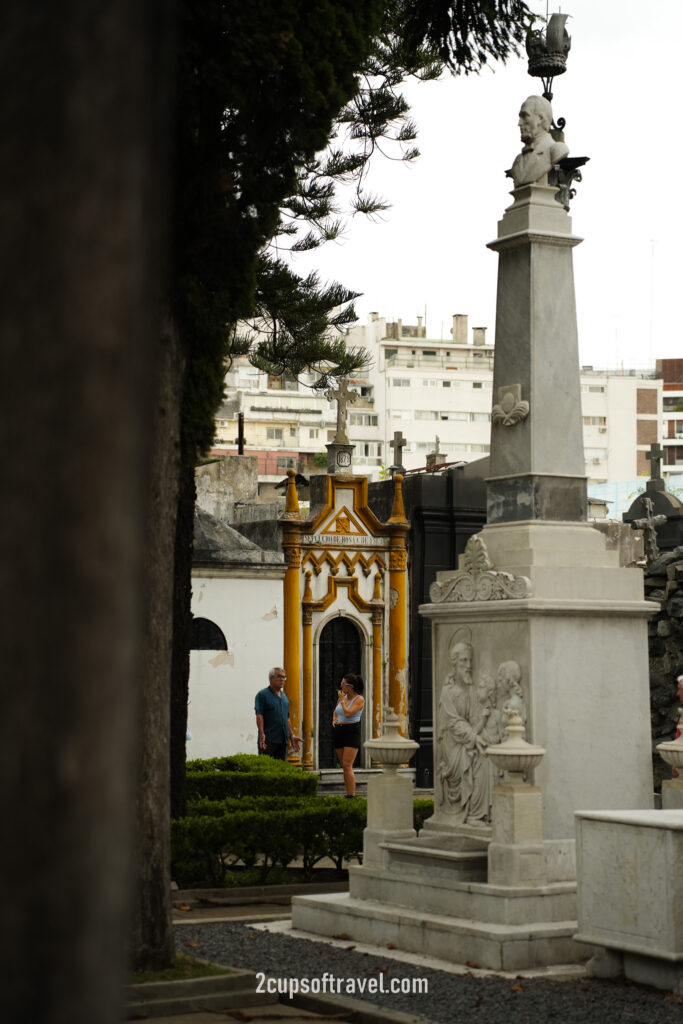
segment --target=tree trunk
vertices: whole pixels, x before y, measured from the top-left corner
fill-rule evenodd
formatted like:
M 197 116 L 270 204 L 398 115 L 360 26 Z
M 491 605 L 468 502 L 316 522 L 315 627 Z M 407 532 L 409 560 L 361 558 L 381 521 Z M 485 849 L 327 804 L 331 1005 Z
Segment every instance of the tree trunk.
M 0 645 L 5 683 L 0 718 L 0 815 L 6 834 L 0 846 L 0 876 L 4 883 L 0 929 L 3 1018 L 53 1024 L 119 1024 L 130 896 L 130 866 L 137 702 L 142 679 L 145 600 L 144 556 L 152 450 L 150 442 L 157 374 L 155 341 L 159 336 L 166 250 L 168 153 L 173 5 L 163 0 L 67 0 L 62 4 L 9 2 L 5 5 L 0 43 L 0 81 L 6 101 L 0 112 L 0 273 L 4 295 L 0 310 L 3 371 L 0 380 L 3 492 L 0 508 Z
M 151 501 L 146 554 L 147 599 L 145 613 L 145 659 L 137 755 L 138 773 L 136 800 L 136 893 L 130 943 L 131 964 L 136 970 L 162 968 L 172 965 L 174 958 L 170 896 L 170 715 L 173 635 L 174 561 L 180 463 L 179 426 L 184 363 L 178 334 L 170 323 L 159 344 L 157 363 L 160 375 L 160 389 L 154 433 L 154 460 L 150 475 Z
M 189 656 L 191 637 L 191 580 L 195 495 L 194 466 L 185 466 L 181 472 L 176 529 L 173 644 L 171 684 L 171 817 L 183 817 L 186 812 L 186 777 L 185 773 L 189 683 Z

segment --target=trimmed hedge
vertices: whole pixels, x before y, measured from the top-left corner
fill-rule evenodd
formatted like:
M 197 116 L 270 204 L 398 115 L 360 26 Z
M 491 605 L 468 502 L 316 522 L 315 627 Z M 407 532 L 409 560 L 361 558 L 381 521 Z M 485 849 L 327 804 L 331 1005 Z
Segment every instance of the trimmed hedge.
M 276 865 L 285 868 L 295 859 L 302 856 L 304 877 L 310 877 L 316 863 L 325 857 L 331 857 L 340 871 L 344 860 L 362 852 L 362 835 L 366 817 L 365 801 L 315 797 L 289 798 L 286 802 L 270 797 L 250 797 L 238 800 L 212 801 L 205 799 L 188 804 L 188 817 L 172 820 L 171 827 L 173 877 L 181 885 L 199 882 L 222 885 L 227 871 L 240 864 L 248 868 L 259 866 L 261 883 L 265 881 L 270 870 Z
M 182 886 L 205 883 L 215 886 L 224 885 L 227 872 L 238 866 L 258 870 L 257 881 L 263 883 L 275 867 L 285 868 L 295 860 L 301 858 L 305 878 L 310 878 L 316 863 L 325 858 L 331 858 L 341 873 L 343 861 L 362 857 L 363 832 L 366 822 L 366 801 L 360 798 L 350 801 L 342 797 L 291 797 L 286 800 L 270 795 L 237 799 L 213 800 L 205 797 L 189 802 L 187 817 L 173 820 L 171 826 L 173 877 Z M 418 831 L 433 809 L 433 801 L 415 800 L 414 805 L 414 826 Z
M 238 754 L 239 755 L 187 761 L 186 770 L 187 799 L 191 801 L 205 797 L 214 800 L 252 796 L 275 796 L 286 797 L 313 796 L 317 793 L 318 780 L 315 774 L 303 771 L 297 766 L 263 755 Z

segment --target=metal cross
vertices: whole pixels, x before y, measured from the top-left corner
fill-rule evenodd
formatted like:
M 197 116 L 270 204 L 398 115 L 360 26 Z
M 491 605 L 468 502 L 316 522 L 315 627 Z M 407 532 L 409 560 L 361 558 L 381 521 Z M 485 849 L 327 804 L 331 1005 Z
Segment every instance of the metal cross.
M 391 468 L 394 472 L 405 473 L 402 461 L 402 453 L 403 447 L 407 444 L 407 440 L 403 436 L 401 431 L 395 431 L 393 440 L 388 443 L 393 450 L 393 464 Z
M 630 526 L 634 529 L 641 529 L 643 533 L 644 547 L 647 561 L 650 565 L 659 555 L 656 528 L 667 522 L 668 517 L 664 515 L 653 515 L 654 503 L 649 497 L 643 495 L 641 501 L 645 514 L 643 518 L 633 519 Z
M 662 457 L 664 453 L 659 443 L 653 443 L 646 454 L 646 458 L 651 462 L 651 480 L 658 480 L 662 479 L 661 474 L 661 467 Z

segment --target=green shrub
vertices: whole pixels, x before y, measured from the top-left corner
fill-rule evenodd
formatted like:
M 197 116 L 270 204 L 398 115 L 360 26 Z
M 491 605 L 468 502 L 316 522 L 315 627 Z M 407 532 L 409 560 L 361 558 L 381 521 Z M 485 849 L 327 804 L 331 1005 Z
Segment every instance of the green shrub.
M 311 772 L 304 772 L 297 766 L 263 755 L 241 754 L 230 756 L 188 761 L 186 768 L 187 798 L 191 800 L 202 797 L 218 800 L 248 796 L 269 796 L 292 797 L 317 794 L 318 778 Z
M 209 771 L 250 772 L 302 775 L 302 769 L 288 762 L 272 758 L 267 755 L 249 754 L 239 754 L 203 759 L 187 760 L 186 767 L 188 771 Z
M 327 857 L 333 860 L 338 871 L 342 870 L 343 862 L 361 857 L 367 809 L 365 799 L 347 800 L 343 797 L 293 796 L 285 798 L 271 794 L 266 796 L 248 796 L 218 800 L 203 796 L 188 801 L 188 816 L 171 822 L 173 878 L 181 885 L 207 884 L 218 887 L 241 879 L 244 884 L 260 884 L 284 876 L 287 866 L 300 857 L 305 878 L 311 878 L 316 864 Z M 433 800 L 414 800 L 414 827 L 419 831 L 425 819 L 433 813 Z
M 417 798 L 413 800 L 413 827 L 418 833 L 422 828 L 426 819 L 432 816 L 434 812 L 434 801 L 431 799 Z

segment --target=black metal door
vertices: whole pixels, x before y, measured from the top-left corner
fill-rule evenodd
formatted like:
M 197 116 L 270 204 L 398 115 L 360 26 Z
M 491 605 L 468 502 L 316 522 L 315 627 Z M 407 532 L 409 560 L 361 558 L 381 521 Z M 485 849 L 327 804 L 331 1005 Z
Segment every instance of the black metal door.
M 348 672 L 361 673 L 361 647 L 359 631 L 349 619 L 339 616 L 328 622 L 322 631 L 319 643 L 318 716 L 318 768 L 333 768 L 337 766 L 333 743 L 332 726 L 332 717 L 337 701 L 337 694 L 342 677 Z

